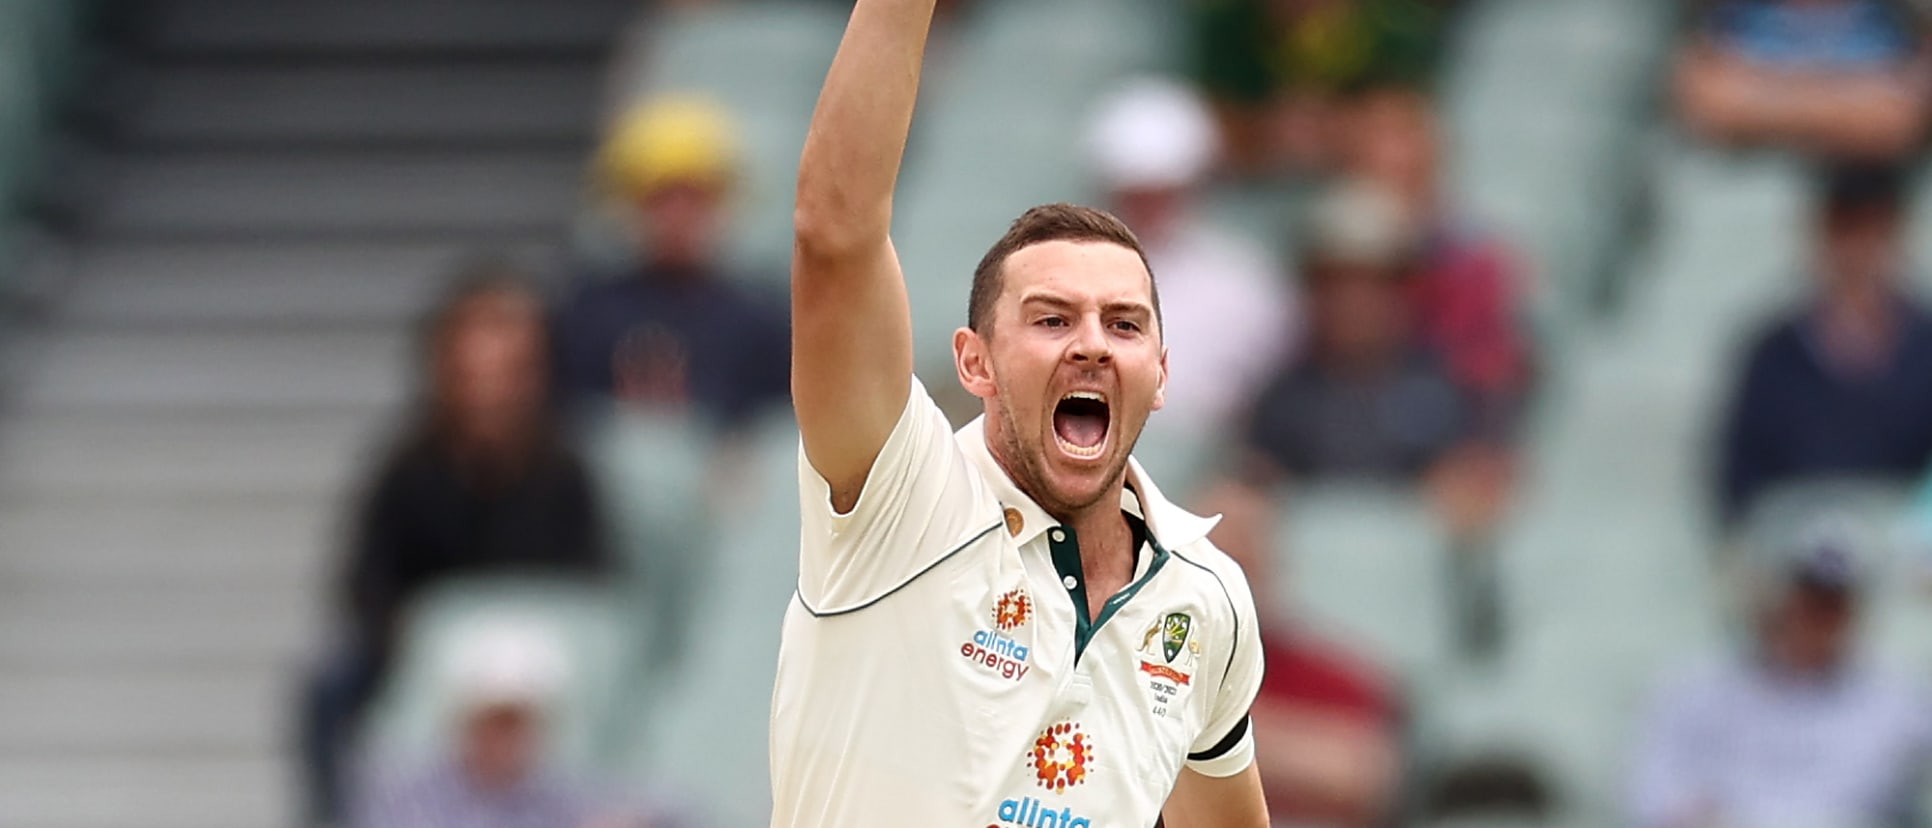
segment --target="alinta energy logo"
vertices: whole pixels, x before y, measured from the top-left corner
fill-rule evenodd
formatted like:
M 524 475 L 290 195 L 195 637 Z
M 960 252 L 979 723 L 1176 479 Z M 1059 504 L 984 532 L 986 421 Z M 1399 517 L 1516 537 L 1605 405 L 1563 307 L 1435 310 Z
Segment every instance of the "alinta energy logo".
M 1037 738 L 1027 760 L 1034 773 L 1035 780 L 1041 787 L 1057 792 L 1082 784 L 1088 776 L 1088 767 L 1094 757 L 1094 747 L 1090 736 L 1082 731 L 1078 723 L 1062 722 L 1050 726 Z
M 990 612 L 993 627 L 975 632 L 971 639 L 961 644 L 959 652 L 962 657 L 982 668 L 1010 681 L 1020 681 L 1030 668 L 1027 662 L 1030 649 L 1009 634 L 1030 622 L 1033 609 L 1031 601 L 1025 590 L 1015 589 L 1004 594 L 995 601 Z

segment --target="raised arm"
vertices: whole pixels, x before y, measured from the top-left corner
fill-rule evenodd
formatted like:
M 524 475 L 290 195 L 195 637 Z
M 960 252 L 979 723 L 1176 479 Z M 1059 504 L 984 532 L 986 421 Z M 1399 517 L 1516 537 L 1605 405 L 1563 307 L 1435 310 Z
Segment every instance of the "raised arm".
M 893 193 L 910 125 L 935 0 L 858 0 L 818 101 L 801 159 L 794 216 L 795 238 L 792 273 L 793 395 L 807 459 L 831 487 L 833 505 L 842 511 L 854 506 L 869 470 L 908 400 L 913 364 L 911 321 L 903 275 L 889 236 Z

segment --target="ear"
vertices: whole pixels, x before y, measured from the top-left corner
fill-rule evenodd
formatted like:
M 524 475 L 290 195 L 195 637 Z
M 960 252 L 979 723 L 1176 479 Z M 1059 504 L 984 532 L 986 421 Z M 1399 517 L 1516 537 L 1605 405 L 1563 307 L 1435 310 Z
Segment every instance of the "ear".
M 1168 376 L 1168 350 L 1163 346 L 1159 361 L 1159 379 L 1154 393 L 1150 410 L 1159 410 L 1164 404 L 1165 387 Z
M 963 327 L 956 330 L 953 339 L 956 369 L 961 386 L 976 397 L 990 399 L 996 396 L 997 390 L 988 344 L 976 331 Z

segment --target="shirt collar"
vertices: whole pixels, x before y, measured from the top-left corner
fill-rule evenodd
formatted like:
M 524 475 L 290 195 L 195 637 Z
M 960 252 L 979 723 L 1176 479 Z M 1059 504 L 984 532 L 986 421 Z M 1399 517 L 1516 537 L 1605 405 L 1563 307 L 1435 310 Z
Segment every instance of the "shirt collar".
M 980 469 L 1006 513 L 1006 529 L 1016 542 L 1023 545 L 1060 523 L 1020 490 L 992 455 L 987 445 L 983 414 L 960 429 L 955 436 L 965 455 Z M 1154 540 L 1165 549 L 1174 550 L 1203 539 L 1220 520 L 1220 516 L 1200 517 L 1170 502 L 1153 483 L 1138 461 L 1130 457 L 1127 470 L 1128 485 L 1122 492 L 1122 509 L 1143 518 Z

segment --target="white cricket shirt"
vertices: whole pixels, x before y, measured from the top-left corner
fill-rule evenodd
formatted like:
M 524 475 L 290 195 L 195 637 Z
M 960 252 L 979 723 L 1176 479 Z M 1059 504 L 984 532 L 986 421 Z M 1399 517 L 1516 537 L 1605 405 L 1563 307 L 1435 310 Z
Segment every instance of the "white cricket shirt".
M 785 618 L 771 717 L 773 827 L 893 826 L 1115 828 L 1152 826 L 1183 766 L 1213 777 L 1245 771 L 1254 756 L 1247 715 L 1262 678 L 1262 654 L 1251 595 L 1239 567 L 1205 540 L 1215 521 L 1194 516 L 1167 501 L 1132 461 L 1122 506 L 1141 537 L 1135 579 L 1090 620 L 1076 537 L 1018 490 L 987 450 L 980 420 L 955 433 L 917 381 L 850 514 L 832 512 L 828 486 L 800 454 L 802 526 L 799 586 Z

